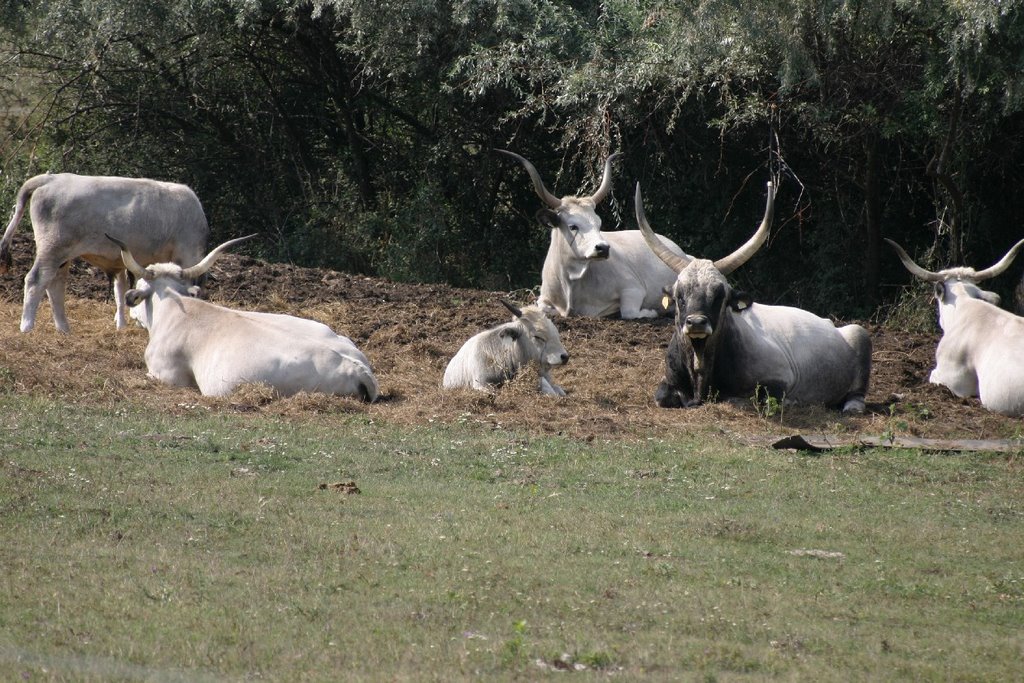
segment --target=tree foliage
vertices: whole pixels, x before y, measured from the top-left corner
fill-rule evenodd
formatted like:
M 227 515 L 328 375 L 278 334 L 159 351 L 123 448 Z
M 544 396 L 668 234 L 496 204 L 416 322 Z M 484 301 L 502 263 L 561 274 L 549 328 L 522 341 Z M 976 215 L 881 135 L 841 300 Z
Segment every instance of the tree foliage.
M 603 210 L 608 227 L 631 228 L 633 183 L 642 182 L 652 222 L 695 254 L 729 252 L 755 225 L 770 171 L 783 170 L 777 225 L 767 250 L 740 274 L 764 300 L 790 302 L 841 315 L 864 315 L 887 293 L 884 283 L 906 281 L 898 263 L 881 246 L 881 236 L 893 237 L 934 262 L 962 261 L 984 265 L 1020 237 L 1022 206 L 1013 191 L 1024 179 L 1024 21 L 1020 0 L 774 0 L 748 4 L 732 0 L 445 0 L 146 0 L 56 0 L 39 4 L 9 0 L 0 7 L 0 106 L 5 110 L 0 183 L 8 199 L 27 175 L 45 170 L 158 177 L 189 183 L 200 193 L 218 239 L 260 229 L 268 256 L 392 277 L 498 288 L 536 287 L 548 237 L 531 218 L 538 204 L 522 171 L 491 151 L 507 147 L 531 159 L 558 194 L 592 190 L 607 154 L 622 149 L 613 198 Z

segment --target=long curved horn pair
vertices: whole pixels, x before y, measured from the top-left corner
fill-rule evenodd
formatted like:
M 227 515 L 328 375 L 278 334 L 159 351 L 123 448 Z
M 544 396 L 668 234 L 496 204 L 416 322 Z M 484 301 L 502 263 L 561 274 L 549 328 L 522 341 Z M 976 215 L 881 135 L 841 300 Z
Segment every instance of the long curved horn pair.
M 774 213 L 775 184 L 769 180 L 767 184 L 768 194 L 765 213 L 761 223 L 751 238 L 731 254 L 714 262 L 714 266 L 724 275 L 728 275 L 748 261 L 765 242 L 769 233 Z M 658 257 L 678 274 L 694 259 L 688 257 L 682 257 L 674 253 L 662 244 L 647 222 L 643 208 L 640 186 L 638 182 L 635 197 L 635 208 L 638 225 L 645 240 L 649 247 Z
M 122 260 L 127 270 L 136 278 L 140 278 L 144 276 L 144 269 L 134 258 L 124 243 L 106 233 L 104 233 L 109 240 L 119 247 Z
M 646 219 L 642 202 L 641 189 L 639 181 L 636 186 L 635 197 L 635 212 L 638 224 L 642 235 L 649 248 L 671 269 L 678 274 L 692 262 L 692 258 L 678 255 L 667 248 L 656 235 Z
M 210 252 L 198 263 L 182 270 L 182 277 L 186 279 L 196 280 L 211 268 L 224 250 L 231 246 L 246 240 L 256 237 L 259 233 L 254 233 L 249 235 L 233 239 L 223 243 Z
M 951 271 L 960 269 L 946 269 L 939 271 L 930 271 L 920 266 L 913 261 L 902 247 L 892 240 L 884 238 L 887 243 L 896 251 L 898 257 L 909 272 L 920 279 L 930 282 L 940 282 L 945 280 L 951 275 Z M 970 272 L 970 277 L 973 281 L 978 282 L 992 278 L 1002 273 L 1009 267 L 1024 244 L 1024 238 L 1015 244 L 997 263 L 981 271 Z
M 255 233 L 246 236 L 230 240 L 220 245 L 208 254 L 198 263 L 182 270 L 182 278 L 195 280 L 207 272 L 213 265 L 225 249 L 240 242 L 256 237 L 259 233 Z M 128 271 L 132 273 L 137 279 L 144 276 L 145 270 L 136 260 L 123 242 L 105 233 L 105 236 L 119 247 L 123 263 Z
M 542 201 L 550 208 L 555 209 L 561 207 L 561 200 L 547 190 L 538 172 L 531 162 L 522 156 L 508 150 L 496 149 L 496 151 L 519 161 L 524 167 L 530 176 L 536 192 Z M 601 184 L 594 194 L 589 196 L 596 206 L 610 193 L 612 186 L 612 162 L 621 154 L 617 152 L 609 156 L 606 160 Z
M 761 223 L 755 233 L 746 243 L 729 255 L 714 262 L 714 266 L 724 275 L 730 274 L 749 260 L 767 240 L 774 215 L 774 202 L 776 187 L 774 182 L 770 181 L 767 184 L 767 196 L 765 212 Z

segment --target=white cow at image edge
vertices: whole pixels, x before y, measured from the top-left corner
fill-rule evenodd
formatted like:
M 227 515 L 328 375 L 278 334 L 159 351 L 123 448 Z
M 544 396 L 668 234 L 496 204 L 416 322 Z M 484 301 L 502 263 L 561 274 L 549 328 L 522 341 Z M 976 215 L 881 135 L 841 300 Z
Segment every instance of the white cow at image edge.
M 933 284 L 942 336 L 936 348 L 936 365 L 929 375 L 929 382 L 945 386 L 958 397 L 978 397 L 985 409 L 1011 416 L 1024 416 L 1024 318 L 998 307 L 1000 299 L 996 293 L 981 289 L 977 283 L 997 276 L 1008 268 L 1024 244 L 1024 240 L 1019 240 L 999 262 L 981 272 L 969 267 L 954 267 L 931 272 L 917 265 L 897 243 L 887 239 L 907 270 L 917 277 Z

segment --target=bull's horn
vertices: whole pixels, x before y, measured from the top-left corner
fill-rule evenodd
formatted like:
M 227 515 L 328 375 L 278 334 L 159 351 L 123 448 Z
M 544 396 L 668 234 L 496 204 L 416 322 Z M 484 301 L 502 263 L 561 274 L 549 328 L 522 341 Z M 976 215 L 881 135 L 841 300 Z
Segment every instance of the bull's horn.
M 522 310 L 510 302 L 504 299 L 499 299 L 500 303 L 508 309 L 517 319 L 523 316 Z
M 768 181 L 767 186 L 768 193 L 765 212 L 762 222 L 752 237 L 743 245 L 731 254 L 714 262 L 715 267 L 724 275 L 728 275 L 748 261 L 765 242 L 769 233 L 774 213 L 774 201 L 776 188 L 774 182 Z
M 1024 238 L 1015 244 L 1000 261 L 988 268 L 977 272 L 975 275 L 976 280 L 979 281 L 992 278 L 1000 274 L 1008 268 L 1021 248 L 1024 244 Z
M 231 246 L 246 240 L 256 237 L 259 233 L 255 233 L 246 236 L 230 240 L 220 245 L 210 252 L 198 263 L 182 270 L 182 278 L 189 280 L 195 280 L 206 273 L 214 264 L 222 252 Z
M 649 248 L 669 267 L 678 274 L 693 260 L 676 254 L 665 246 L 654 232 L 648 222 L 643 208 L 640 184 L 637 183 L 635 195 L 635 213 L 640 230 Z
M 536 168 L 525 158 L 513 152 L 501 149 L 496 149 L 497 152 L 507 155 L 521 163 L 529 174 L 534 186 L 535 191 L 545 204 L 555 210 L 561 206 L 561 200 L 547 190 Z
M 941 272 L 935 272 L 924 269 L 915 263 L 909 256 L 902 247 L 892 240 L 887 238 L 883 238 L 896 252 L 897 255 L 907 270 L 913 275 L 922 280 L 930 282 L 940 282 L 946 279 L 945 275 Z
M 143 277 L 144 269 L 134 258 L 124 243 L 108 234 L 104 233 L 107 238 L 118 246 L 120 250 L 122 260 L 126 268 L 131 274 L 137 278 Z
M 613 161 L 621 154 L 617 152 L 608 157 L 605 163 L 603 176 L 601 184 L 595 193 L 590 197 L 596 206 L 608 195 L 612 188 L 612 167 Z

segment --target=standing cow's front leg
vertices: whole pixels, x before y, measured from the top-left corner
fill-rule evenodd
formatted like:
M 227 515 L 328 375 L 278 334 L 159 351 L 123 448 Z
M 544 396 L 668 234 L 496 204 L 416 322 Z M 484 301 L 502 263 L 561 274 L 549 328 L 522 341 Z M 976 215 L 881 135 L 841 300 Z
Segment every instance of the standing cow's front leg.
M 115 273 L 112 277 L 113 283 L 113 295 L 116 308 L 114 318 L 116 329 L 123 329 L 127 326 L 128 314 L 128 308 L 125 299 L 126 294 L 128 290 L 128 284 L 127 271 L 121 270 Z

